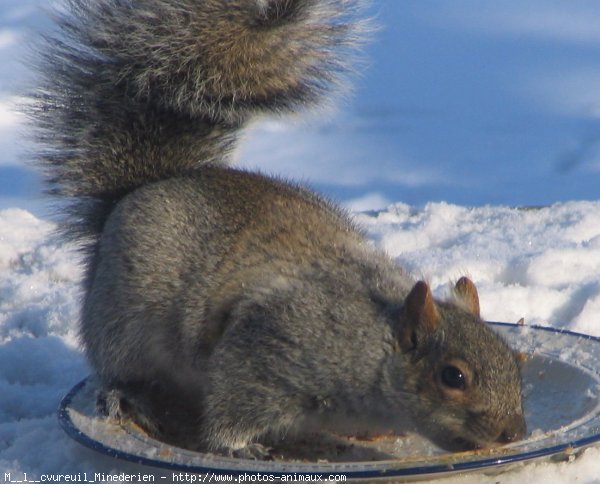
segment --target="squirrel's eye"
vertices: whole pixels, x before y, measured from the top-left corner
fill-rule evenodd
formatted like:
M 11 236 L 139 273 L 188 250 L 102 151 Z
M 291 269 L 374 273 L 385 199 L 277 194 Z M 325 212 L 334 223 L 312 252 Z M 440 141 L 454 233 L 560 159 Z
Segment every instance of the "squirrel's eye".
M 449 365 L 444 367 L 441 374 L 441 379 L 442 383 L 448 387 L 453 389 L 464 390 L 466 386 L 466 379 L 462 371 L 458 368 L 454 366 Z

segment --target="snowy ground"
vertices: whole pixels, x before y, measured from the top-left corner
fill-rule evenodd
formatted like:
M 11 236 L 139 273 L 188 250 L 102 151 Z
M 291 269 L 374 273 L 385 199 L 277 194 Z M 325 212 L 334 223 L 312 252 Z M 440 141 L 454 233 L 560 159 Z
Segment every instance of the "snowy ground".
M 493 320 L 538 323 L 600 335 L 600 202 L 595 202 L 600 184 L 600 29 L 600 3 L 581 0 L 507 0 L 483 3 L 472 0 L 388 0 L 375 3 L 384 27 L 368 53 L 369 62 L 350 103 L 325 121 L 314 117 L 308 122 L 285 125 L 270 121 L 255 126 L 240 152 L 240 164 L 304 180 L 358 211 L 390 206 L 383 211 L 356 213 L 373 240 L 414 273 L 428 278 L 440 298 L 447 294 L 448 282 L 468 273 L 479 287 L 484 316 Z M 30 146 L 23 140 L 24 120 L 11 109 L 30 74 L 20 64 L 30 30 L 47 29 L 47 22 L 35 7 L 49 3 L 42 0 L 2 0 L 0 7 L 0 335 L 0 480 L 9 471 L 13 479 L 38 478 L 43 474 L 86 472 L 155 472 L 147 468 L 119 463 L 82 448 L 64 435 L 56 423 L 55 410 L 62 395 L 88 372 L 76 338 L 80 272 L 75 251 L 54 238 L 36 178 L 19 160 Z M 529 464 L 519 470 L 487 480 L 491 482 L 600 482 L 600 449 L 591 449 L 572 464 Z M 456 478 L 456 482 L 482 482 L 482 476 Z M 547 209 L 521 209 L 508 207 L 547 205 Z

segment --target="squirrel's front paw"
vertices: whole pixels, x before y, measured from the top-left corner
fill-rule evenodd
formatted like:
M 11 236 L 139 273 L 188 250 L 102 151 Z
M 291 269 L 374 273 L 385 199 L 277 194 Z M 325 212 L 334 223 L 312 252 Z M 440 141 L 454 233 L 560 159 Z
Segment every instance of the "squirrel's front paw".
M 253 443 L 241 448 L 229 451 L 230 456 L 242 459 L 255 460 L 267 461 L 268 460 L 273 460 L 273 457 L 271 453 L 271 449 L 261 444 L 257 443 Z

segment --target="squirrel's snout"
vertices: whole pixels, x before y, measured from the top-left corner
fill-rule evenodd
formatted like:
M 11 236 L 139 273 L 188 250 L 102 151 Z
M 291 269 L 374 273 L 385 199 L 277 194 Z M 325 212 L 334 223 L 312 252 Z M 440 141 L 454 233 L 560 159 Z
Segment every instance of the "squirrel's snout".
M 522 415 L 513 415 L 508 421 L 495 442 L 502 444 L 506 444 L 514 442 L 520 440 L 524 438 L 526 434 L 526 424 L 524 419 Z

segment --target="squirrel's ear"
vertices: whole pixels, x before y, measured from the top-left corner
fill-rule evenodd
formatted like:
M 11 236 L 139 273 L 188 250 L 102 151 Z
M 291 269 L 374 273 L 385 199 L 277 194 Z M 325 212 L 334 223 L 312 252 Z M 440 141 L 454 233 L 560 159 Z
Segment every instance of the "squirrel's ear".
M 419 342 L 419 335 L 425 336 L 436 331 L 440 324 L 440 316 L 436 306 L 430 289 L 427 283 L 423 281 L 419 281 L 414 286 L 406 298 L 404 305 L 404 319 L 399 338 L 400 347 L 405 351 L 415 348 Z
M 480 307 L 478 293 L 476 287 L 472 281 L 466 277 L 462 277 L 457 282 L 454 289 L 454 295 L 464 308 L 475 316 L 480 317 Z

